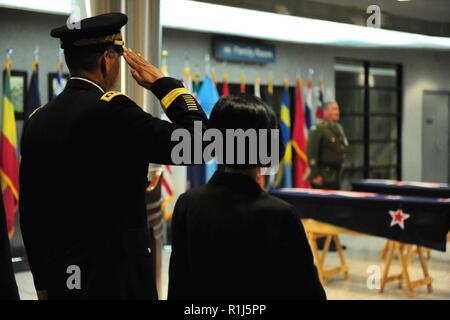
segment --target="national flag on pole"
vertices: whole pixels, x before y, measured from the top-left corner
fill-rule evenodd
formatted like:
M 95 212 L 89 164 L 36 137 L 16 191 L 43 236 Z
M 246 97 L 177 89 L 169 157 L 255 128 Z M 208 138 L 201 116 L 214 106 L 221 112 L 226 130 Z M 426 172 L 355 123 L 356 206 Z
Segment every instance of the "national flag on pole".
M 294 150 L 294 187 L 299 188 L 308 188 L 310 183 L 304 178 L 308 168 L 307 161 L 307 131 L 305 123 L 305 119 L 303 99 L 302 94 L 302 80 L 298 77 L 296 81 L 295 98 L 295 112 L 293 129 L 292 146 Z
M 289 93 L 289 88 L 288 81 L 286 78 L 284 81 L 284 86 L 282 96 L 280 115 L 280 128 L 281 134 L 285 147 L 285 153 L 280 170 L 282 172 L 278 173 L 283 177 L 283 186 L 287 188 L 292 188 L 292 152 L 291 129 L 291 125 Z M 277 181 L 275 185 L 280 186 L 281 181 Z
M 190 68 L 191 67 L 187 66 L 184 68 L 183 75 L 183 83 L 186 88 L 187 89 L 191 92 L 193 92 L 193 81 L 190 72 Z
M 10 83 L 11 73 L 11 67 L 12 61 L 8 58 L 6 61 L 6 74 L 3 85 L 2 117 L 1 140 L 0 171 L 0 180 L 4 207 L 6 215 L 8 234 L 11 239 L 14 232 L 14 220 L 19 198 L 19 164 L 17 156 L 17 136 L 15 118 L 15 110 L 12 99 Z
M 242 72 L 240 76 L 240 92 L 241 94 L 245 94 L 246 92 L 246 77 L 244 73 Z
M 213 69 L 212 67 L 211 74 L 211 78 L 215 86 L 217 86 L 217 74 L 214 67 Z
M 55 92 L 54 90 L 54 94 L 53 98 L 54 98 L 60 94 L 63 90 L 64 89 L 63 84 L 63 62 L 64 61 L 60 60 L 57 65 L 57 86 Z
M 37 108 L 41 106 L 41 102 L 39 88 L 39 61 L 35 60 L 32 65 L 32 74 L 29 86 L 27 97 L 25 115 L 25 119 L 28 119 L 29 115 Z
M 193 92 L 192 92 L 195 98 L 198 99 L 198 95 L 200 88 L 200 76 L 198 72 L 196 71 L 193 76 Z
M 313 91 L 312 93 L 313 87 L 313 82 L 311 78 L 307 80 L 306 95 L 305 113 L 305 117 L 306 125 L 308 130 L 310 129 L 313 123 L 312 101 L 313 95 Z
M 323 115 L 324 97 L 324 82 L 323 80 L 319 80 L 319 92 L 318 101 L 318 105 L 316 109 L 316 119 L 321 120 L 319 119 L 323 119 Z
M 261 83 L 261 79 L 258 75 L 255 80 L 254 91 L 254 95 L 257 97 L 261 98 L 260 87 Z
M 222 98 L 223 97 L 229 96 L 230 93 L 229 88 L 228 78 L 228 74 L 225 72 L 223 78 L 222 94 Z
M 214 84 L 209 74 L 207 74 L 200 88 L 198 98 L 199 102 L 208 118 L 210 117 L 212 110 L 216 103 L 219 99 L 219 94 L 217 88 Z M 212 160 L 206 164 L 206 173 L 205 171 L 206 179 L 206 183 L 210 179 L 217 169 L 217 165 L 215 161 L 216 160 Z
M 161 193 L 162 199 L 161 206 L 163 218 L 166 222 L 172 218 L 174 209 L 174 201 L 173 182 L 172 171 L 170 165 L 163 165 L 163 172 L 161 189 Z
M 199 90 L 198 98 L 200 103 L 208 118 L 210 118 L 209 117 L 214 106 L 219 99 L 219 95 L 218 91 L 211 78 L 210 75 L 206 75 L 206 76 Z

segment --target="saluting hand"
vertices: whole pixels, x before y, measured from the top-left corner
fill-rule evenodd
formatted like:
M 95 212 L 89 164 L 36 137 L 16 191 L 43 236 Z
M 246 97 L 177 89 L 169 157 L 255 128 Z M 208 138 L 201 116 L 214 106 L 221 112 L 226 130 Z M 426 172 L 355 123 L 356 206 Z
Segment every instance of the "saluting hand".
M 160 69 L 153 65 L 147 61 L 139 54 L 137 54 L 130 49 L 126 48 L 124 51 L 123 55 L 127 63 L 131 69 L 131 73 L 133 77 L 138 83 L 138 84 L 149 90 L 153 83 L 164 76 Z

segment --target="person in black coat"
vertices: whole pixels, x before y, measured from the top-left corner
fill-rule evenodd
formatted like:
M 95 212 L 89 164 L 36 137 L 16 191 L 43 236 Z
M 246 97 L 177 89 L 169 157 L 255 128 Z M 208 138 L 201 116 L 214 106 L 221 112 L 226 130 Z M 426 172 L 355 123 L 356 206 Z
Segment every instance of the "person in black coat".
M 326 295 L 318 277 L 310 247 L 302 224 L 296 217 L 294 207 L 262 190 L 257 182 L 260 166 L 246 163 L 242 165 L 227 161 L 213 176 L 207 185 L 188 191 L 179 197 L 174 212 L 172 226 L 172 252 L 170 262 L 168 300 L 200 299 L 326 299 Z M 278 127 L 276 117 L 271 109 L 260 99 L 253 96 L 240 95 L 221 98 L 213 109 L 210 119 L 210 128 L 215 128 L 224 133 L 226 129 L 273 129 Z M 225 149 L 223 158 L 227 159 Z
M 54 37 L 60 38 L 71 77 L 62 93 L 47 105 L 37 110 L 26 123 L 22 138 L 20 176 L 20 211 L 22 234 L 39 299 L 158 299 L 153 270 L 145 203 L 145 196 L 149 163 L 171 164 L 172 134 L 179 127 L 193 133 L 195 120 L 205 127 L 208 122 L 205 114 L 180 81 L 163 76 L 161 71 L 130 50 L 124 50 L 119 29 L 127 22 L 127 17 L 119 12 L 81 20 L 81 29 L 68 29 L 66 25 L 51 32 Z M 123 93 L 110 91 L 117 80 L 122 53 L 130 68 L 133 76 L 141 86 L 152 91 L 160 101 L 171 123 L 152 116 L 144 111 Z
M 6 219 L 4 207 L 3 202 L 3 197 L 0 197 L 0 300 L 19 300 L 19 295 L 17 286 L 12 265 L 9 240 L 7 230 Z

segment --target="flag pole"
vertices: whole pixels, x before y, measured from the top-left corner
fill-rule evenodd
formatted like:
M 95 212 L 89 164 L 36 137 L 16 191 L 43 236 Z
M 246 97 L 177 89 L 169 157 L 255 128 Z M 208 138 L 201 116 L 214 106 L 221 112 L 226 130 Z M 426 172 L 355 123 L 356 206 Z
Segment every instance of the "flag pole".
M 34 57 L 34 59 L 32 65 L 32 70 L 33 72 L 37 72 L 39 64 L 40 64 L 39 55 L 40 51 L 39 46 L 36 46 L 36 47 L 33 53 Z
M 241 94 L 245 94 L 246 92 L 246 77 L 244 69 L 244 66 L 242 62 L 241 66 L 240 83 L 240 92 Z
M 296 72 L 296 78 L 297 80 L 302 78 L 301 75 L 301 69 L 298 65 L 297 67 Z
M 274 91 L 272 90 L 274 90 L 273 83 L 274 79 L 273 70 L 271 69 L 269 70 L 268 79 L 268 93 L 271 95 L 273 95 Z
M 205 77 L 210 75 L 211 69 L 210 59 L 210 55 L 208 54 L 206 54 L 204 59 L 205 63 Z
M 161 72 L 165 75 L 163 76 L 167 76 L 169 75 L 168 70 L 168 58 L 169 54 L 168 50 L 163 50 L 161 53 Z

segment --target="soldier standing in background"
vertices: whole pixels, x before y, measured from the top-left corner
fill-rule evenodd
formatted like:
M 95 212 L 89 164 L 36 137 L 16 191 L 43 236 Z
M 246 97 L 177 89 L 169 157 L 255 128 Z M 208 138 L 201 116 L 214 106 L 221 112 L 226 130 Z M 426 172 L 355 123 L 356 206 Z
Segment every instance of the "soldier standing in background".
M 325 102 L 323 109 L 323 120 L 310 130 L 307 150 L 310 173 L 309 179 L 312 187 L 316 189 L 328 189 L 337 190 L 341 189 L 341 178 L 343 170 L 343 166 L 348 148 L 349 144 L 342 127 L 338 122 L 340 117 L 339 105 L 335 102 Z M 325 242 L 323 237 L 317 240 L 318 248 L 322 249 Z M 331 242 L 329 251 L 337 251 L 334 242 Z M 345 249 L 345 245 L 341 246 Z
M 344 163 L 349 145 L 342 126 L 338 123 L 340 115 L 339 107 L 336 102 L 327 102 L 323 106 L 324 117 L 322 121 L 310 131 L 308 143 L 308 162 L 310 169 L 310 181 L 313 188 L 320 189 L 333 189 L 337 190 L 341 188 L 341 179 Z

